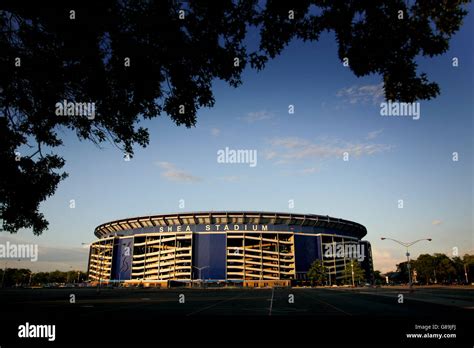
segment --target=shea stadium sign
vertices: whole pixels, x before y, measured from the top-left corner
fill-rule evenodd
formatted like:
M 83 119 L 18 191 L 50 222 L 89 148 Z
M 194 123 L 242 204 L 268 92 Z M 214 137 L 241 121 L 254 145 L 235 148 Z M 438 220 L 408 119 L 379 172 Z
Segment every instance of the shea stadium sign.
M 265 224 L 208 224 L 206 225 L 180 225 L 164 226 L 160 226 L 158 229 L 159 232 L 216 232 L 239 231 L 269 231 L 269 225 Z M 273 227 L 273 225 L 270 226 Z

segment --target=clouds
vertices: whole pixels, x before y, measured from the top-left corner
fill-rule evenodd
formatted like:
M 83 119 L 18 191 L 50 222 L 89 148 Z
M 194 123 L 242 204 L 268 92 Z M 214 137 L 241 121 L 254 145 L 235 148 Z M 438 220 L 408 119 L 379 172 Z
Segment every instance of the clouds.
M 219 128 L 212 128 L 211 131 L 211 135 L 216 137 L 220 135 L 221 131 Z
M 310 168 L 305 168 L 299 171 L 299 174 L 306 175 L 315 173 L 319 172 L 319 168 L 313 167 L 308 167 Z
M 431 222 L 433 223 L 431 224 L 436 226 L 437 225 L 441 225 L 442 223 L 442 221 L 440 220 L 434 220 Z
M 396 270 L 396 264 L 398 264 L 404 260 L 399 257 L 395 257 L 389 252 L 385 250 L 381 250 L 373 247 L 372 250 L 372 254 L 374 266 L 374 269 L 379 270 L 383 273 Z
M 228 176 L 225 176 L 219 177 L 220 180 L 231 183 L 235 183 L 243 180 L 246 179 L 246 176 L 236 175 L 232 175 Z
M 243 120 L 249 123 L 253 123 L 261 121 L 273 119 L 274 118 L 274 114 L 265 110 L 260 111 L 256 112 L 251 112 L 247 113 L 247 115 L 241 118 Z
M 383 131 L 383 129 L 378 129 L 380 130 L 377 130 L 369 132 L 365 139 L 367 140 L 371 140 L 374 139 L 380 135 Z
M 270 143 L 274 146 L 280 146 L 289 149 L 291 149 L 305 146 L 309 144 L 310 143 L 306 140 L 295 137 L 286 137 L 284 138 L 276 138 L 271 140 Z
M 367 142 L 348 142 L 337 138 L 332 140 L 324 139 L 317 142 L 312 142 L 308 140 L 294 137 L 288 137 L 284 138 L 276 138 L 269 141 L 271 149 L 266 152 L 266 159 L 275 161 L 278 163 L 287 163 L 292 161 L 299 160 L 334 158 L 341 158 L 346 152 L 351 156 L 359 157 L 372 155 L 388 151 L 393 148 L 391 145 L 371 143 Z
M 383 83 L 373 85 L 361 85 L 363 86 L 353 85 L 353 86 L 340 89 L 336 94 L 336 96 L 342 98 L 346 102 L 350 104 L 364 104 L 371 103 L 376 104 L 380 102 L 384 99 L 384 94 Z
M 157 162 L 158 166 L 163 169 L 162 176 L 168 180 L 178 182 L 185 182 L 190 183 L 202 181 L 200 177 L 195 176 L 191 174 L 179 169 L 173 164 L 169 162 Z

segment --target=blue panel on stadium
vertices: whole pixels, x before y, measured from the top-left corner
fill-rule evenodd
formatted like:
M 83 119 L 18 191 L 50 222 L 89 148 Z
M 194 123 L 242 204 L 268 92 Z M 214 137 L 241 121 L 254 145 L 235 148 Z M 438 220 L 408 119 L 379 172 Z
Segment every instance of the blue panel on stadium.
M 320 254 L 320 237 L 316 236 L 295 235 L 295 244 L 296 266 L 296 272 L 307 272 L 313 262 L 318 259 L 321 259 Z
M 113 279 L 120 280 L 127 280 L 131 278 L 132 260 L 133 242 L 133 238 L 128 238 L 124 239 L 118 239 L 114 247 L 114 257 L 112 269 Z
M 195 267 L 193 271 L 193 279 L 197 279 L 201 276 L 202 279 L 226 279 L 226 234 L 195 234 L 193 242 L 193 264 Z M 198 272 L 201 267 L 201 275 Z

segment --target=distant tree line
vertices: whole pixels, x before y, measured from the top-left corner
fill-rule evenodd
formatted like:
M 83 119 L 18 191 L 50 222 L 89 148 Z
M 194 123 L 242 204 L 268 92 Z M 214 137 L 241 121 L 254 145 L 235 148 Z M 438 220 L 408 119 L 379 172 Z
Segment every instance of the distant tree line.
M 444 254 L 440 253 L 436 253 L 432 255 L 424 254 L 419 255 L 418 258 L 410 261 L 412 274 L 412 283 L 425 285 L 434 284 L 469 284 L 474 283 L 474 255 L 466 254 L 462 257 L 456 256 L 451 258 Z M 386 276 L 390 284 L 401 284 L 409 282 L 407 262 L 403 262 L 396 265 L 397 269 L 395 272 L 389 272 L 384 275 L 378 270 L 373 271 L 373 279 L 367 279 L 366 273 L 358 262 L 347 263 L 342 273 L 342 277 L 338 277 L 337 281 L 332 280 L 332 284 L 345 285 L 351 285 L 354 271 L 354 284 L 359 285 L 367 282 L 376 285 L 383 285 L 387 283 Z M 321 260 L 315 260 L 312 264 L 307 274 L 307 278 L 310 286 L 316 286 L 329 285 L 328 269 L 324 265 Z
M 39 272 L 35 273 L 28 269 L 20 268 L 9 268 L 0 270 L 0 287 L 15 287 L 38 286 L 78 283 L 85 281 L 87 278 L 87 273 L 77 270 L 73 270 L 65 272 L 57 270 L 50 272 Z
M 426 254 L 419 255 L 417 259 L 411 260 L 412 280 L 414 283 L 425 284 L 461 284 L 466 283 L 470 284 L 474 282 L 474 255 L 465 254 L 463 257 L 456 256 L 451 258 L 444 254 L 440 253 L 436 253 L 432 255 Z M 390 282 L 399 283 L 408 283 L 408 273 L 407 262 L 403 262 L 397 265 L 397 271 L 387 273 Z

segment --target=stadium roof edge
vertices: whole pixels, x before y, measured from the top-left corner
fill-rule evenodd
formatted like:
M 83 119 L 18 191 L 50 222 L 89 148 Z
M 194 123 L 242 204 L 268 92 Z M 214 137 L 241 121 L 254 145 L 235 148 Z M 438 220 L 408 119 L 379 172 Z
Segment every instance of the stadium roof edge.
M 217 218 L 229 220 L 229 218 L 240 218 L 245 220 L 241 223 L 262 223 L 262 219 L 265 219 L 266 223 L 275 223 L 292 225 L 295 224 L 313 226 L 330 224 L 341 225 L 360 234 L 363 238 L 367 233 L 366 227 L 358 223 L 348 220 L 332 217 L 328 215 L 308 214 L 298 214 L 287 212 L 249 211 L 230 211 L 203 211 L 171 213 L 148 215 L 119 219 L 107 222 L 100 225 L 95 228 L 94 233 L 98 238 L 111 235 L 120 231 L 148 227 L 150 226 L 143 226 L 142 222 L 151 222 L 153 226 L 168 226 L 171 220 L 175 219 L 178 223 L 171 222 L 172 225 L 191 225 L 200 223 L 197 218 L 207 218 L 211 221 L 205 223 L 213 224 L 212 218 Z M 226 223 L 239 223 L 234 220 Z M 159 223 L 155 225 L 155 221 L 160 221 L 164 224 Z M 185 223 L 186 218 L 191 219 Z M 259 220 L 250 222 L 255 218 Z

